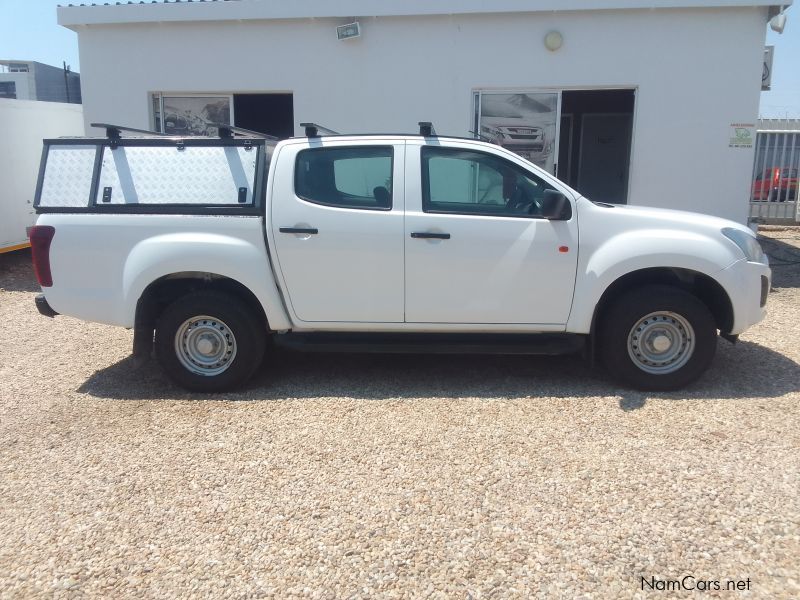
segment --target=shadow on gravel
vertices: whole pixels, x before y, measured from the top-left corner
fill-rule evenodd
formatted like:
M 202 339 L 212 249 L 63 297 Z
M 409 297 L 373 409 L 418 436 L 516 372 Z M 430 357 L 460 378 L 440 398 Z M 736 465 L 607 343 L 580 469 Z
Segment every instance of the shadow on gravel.
M 601 370 L 589 368 L 580 356 L 540 357 L 510 356 L 474 356 L 355 354 L 307 354 L 274 350 L 267 356 L 264 367 L 242 391 L 217 395 L 191 394 L 171 384 L 154 360 L 137 367 L 131 357 L 94 373 L 77 391 L 101 398 L 123 400 L 175 399 L 261 401 L 277 401 L 289 398 L 311 399 L 323 397 L 339 397 L 372 400 L 407 398 L 478 398 L 599 397 L 618 396 L 621 410 L 630 411 L 643 407 L 648 398 L 685 399 L 744 399 L 777 397 L 800 390 L 800 365 L 773 350 L 751 342 L 741 342 L 734 346 L 720 339 L 717 356 L 710 370 L 702 379 L 685 390 L 667 393 L 649 393 L 627 390 L 610 381 Z
M 36 280 L 32 265 L 31 253 L 29 249 L 26 249 L 0 254 L 0 290 L 18 292 L 39 292 L 40 288 Z

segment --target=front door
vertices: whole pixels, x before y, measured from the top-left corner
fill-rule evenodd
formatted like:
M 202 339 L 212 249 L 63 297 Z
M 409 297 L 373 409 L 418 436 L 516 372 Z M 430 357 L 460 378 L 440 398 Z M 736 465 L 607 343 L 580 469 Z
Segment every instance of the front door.
M 277 263 L 290 306 L 297 319 L 306 322 L 348 322 L 395 323 L 403 321 L 403 277 L 404 145 L 395 141 L 369 140 L 353 145 L 346 142 L 300 142 L 283 146 L 276 160 L 293 165 L 294 169 L 276 169 L 272 190 L 270 226 L 277 255 Z
M 536 324 L 545 329 L 562 330 L 569 316 L 576 272 L 578 251 L 577 220 L 575 214 L 569 221 L 549 221 L 538 216 L 543 191 L 556 187 L 525 167 L 524 162 L 510 155 L 506 158 L 475 149 L 475 145 L 453 141 L 444 146 L 407 144 L 406 153 L 406 213 L 405 236 L 406 321 L 412 323 L 507 324 Z

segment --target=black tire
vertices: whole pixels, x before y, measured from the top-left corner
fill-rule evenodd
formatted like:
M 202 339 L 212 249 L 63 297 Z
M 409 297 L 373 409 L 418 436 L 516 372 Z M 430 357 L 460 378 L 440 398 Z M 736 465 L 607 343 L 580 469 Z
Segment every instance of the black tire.
M 625 384 L 641 390 L 662 391 L 679 389 L 698 379 L 710 366 L 716 350 L 717 334 L 715 320 L 706 305 L 692 294 L 679 288 L 666 285 L 649 285 L 628 292 L 616 299 L 604 314 L 600 323 L 598 346 L 602 360 L 612 376 Z M 672 363 L 646 362 L 653 354 L 640 355 L 637 334 L 633 329 L 638 325 L 656 328 L 665 326 L 687 334 L 677 346 L 677 357 Z M 650 314 L 664 312 L 646 325 L 641 321 Z M 676 369 L 670 372 L 647 372 L 647 369 Z M 681 325 L 681 320 L 689 324 L 693 333 Z M 677 335 L 667 339 L 678 339 Z M 666 313 L 674 315 L 671 319 Z
M 211 393 L 225 391 L 241 386 L 250 378 L 261 363 L 264 352 L 267 333 L 266 323 L 245 302 L 233 295 L 216 291 L 199 291 L 180 297 L 167 307 L 157 320 L 155 338 L 155 351 L 160 364 L 169 377 L 177 384 L 191 391 Z M 194 361 L 188 348 L 195 348 L 195 356 L 205 359 L 206 355 L 197 355 L 197 343 L 192 344 L 191 339 L 196 340 L 201 333 L 210 341 L 200 341 L 213 349 L 208 358 L 213 364 L 206 364 Z M 201 317 L 209 317 L 185 326 L 186 322 Z M 176 338 L 180 335 L 182 351 L 179 351 Z M 194 371 L 184 363 L 191 365 Z

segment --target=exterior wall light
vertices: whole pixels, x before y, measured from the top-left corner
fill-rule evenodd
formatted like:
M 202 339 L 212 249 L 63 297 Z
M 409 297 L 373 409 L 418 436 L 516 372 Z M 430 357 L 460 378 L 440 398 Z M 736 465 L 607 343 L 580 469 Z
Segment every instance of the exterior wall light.
M 338 41 L 345 40 L 360 37 L 361 33 L 360 23 L 356 21 L 354 22 L 339 26 L 336 27 Z
M 782 34 L 784 30 L 787 18 L 782 8 L 781 12 L 772 18 L 769 23 L 772 30 L 778 33 L 778 34 Z
M 544 40 L 544 44 L 547 49 L 552 52 L 556 51 L 562 47 L 563 43 L 563 37 L 561 33 L 557 31 L 551 31 L 546 34 Z

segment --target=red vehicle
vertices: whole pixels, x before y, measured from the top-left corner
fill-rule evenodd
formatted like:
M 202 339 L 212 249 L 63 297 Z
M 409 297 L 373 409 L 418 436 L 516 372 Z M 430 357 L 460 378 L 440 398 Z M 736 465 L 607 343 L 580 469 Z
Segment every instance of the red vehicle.
M 791 201 L 797 199 L 798 183 L 798 168 L 781 168 L 775 167 L 764 170 L 762 173 L 757 174 L 752 189 L 752 200 L 757 201 Z

